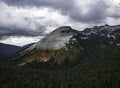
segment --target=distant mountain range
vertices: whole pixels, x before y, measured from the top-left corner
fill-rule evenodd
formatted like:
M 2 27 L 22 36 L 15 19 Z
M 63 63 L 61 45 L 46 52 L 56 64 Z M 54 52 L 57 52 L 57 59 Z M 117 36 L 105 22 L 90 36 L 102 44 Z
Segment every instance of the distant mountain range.
M 17 46 L 13 45 L 0 43 L 0 59 L 4 59 L 5 60 L 10 58 L 16 53 L 22 50 L 23 50 L 28 47 L 32 45 L 33 43 L 26 45 L 22 47 Z
M 5 59 L 9 58 L 9 56 L 19 51 L 20 51 L 21 47 L 7 44 L 0 43 L 0 57 L 1 59 Z
M 33 63 L 33 62 L 38 63 L 51 63 L 59 65 L 65 65 L 70 63 L 70 65 L 73 65 L 79 62 L 81 57 L 83 53 L 83 52 L 93 50 L 91 49 L 99 48 L 114 47 L 112 46 L 119 47 L 120 45 L 120 25 L 113 26 L 105 25 L 103 26 L 96 26 L 92 28 L 86 28 L 86 29 L 82 31 L 78 31 L 73 29 L 69 26 L 64 26 L 57 29 L 52 32 L 36 43 L 27 48 L 22 51 L 18 53 L 17 53 L 16 57 L 12 58 L 15 60 L 21 60 L 19 63 L 19 65 L 23 65 Z

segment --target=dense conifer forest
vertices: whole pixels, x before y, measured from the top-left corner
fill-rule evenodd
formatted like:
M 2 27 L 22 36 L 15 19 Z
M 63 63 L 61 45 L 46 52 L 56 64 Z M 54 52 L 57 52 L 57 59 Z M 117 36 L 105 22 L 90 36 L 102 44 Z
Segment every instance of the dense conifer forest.
M 0 61 L 0 88 L 119 88 L 120 86 L 120 56 L 119 51 L 120 53 L 120 47 L 112 46 L 108 46 L 110 47 L 99 48 L 95 48 L 88 50 L 84 51 L 79 57 L 79 62 L 73 65 L 69 65 L 68 61 L 65 61 L 65 65 L 67 64 L 70 66 L 62 66 L 63 64 L 62 64 L 58 66 L 54 64 L 46 63 L 36 64 L 38 63 L 34 62 L 25 66 L 20 66 L 16 65 L 16 61 Z

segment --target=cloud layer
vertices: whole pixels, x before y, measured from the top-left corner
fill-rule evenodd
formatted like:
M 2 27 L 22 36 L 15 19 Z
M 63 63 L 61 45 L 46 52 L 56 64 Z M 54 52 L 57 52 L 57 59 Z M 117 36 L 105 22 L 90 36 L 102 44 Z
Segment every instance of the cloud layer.
M 72 26 L 74 28 L 78 30 L 82 30 L 86 27 L 90 27 L 95 25 L 99 25 L 106 24 L 115 25 L 120 24 L 120 1 L 118 0 L 86 0 L 82 1 L 78 0 L 68 0 L 70 1 L 62 0 L 1 0 L 0 3 L 0 12 L 1 10 L 0 17 L 0 42 L 6 39 L 8 39 L 9 36 L 18 36 L 18 37 L 22 36 L 31 37 L 42 36 L 54 30 L 58 27 L 66 25 Z

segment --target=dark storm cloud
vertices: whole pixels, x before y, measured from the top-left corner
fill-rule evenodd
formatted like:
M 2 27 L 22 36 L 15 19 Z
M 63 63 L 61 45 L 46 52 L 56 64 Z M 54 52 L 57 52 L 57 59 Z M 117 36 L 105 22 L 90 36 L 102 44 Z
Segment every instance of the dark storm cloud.
M 107 8 L 109 7 L 105 2 L 101 0 L 102 1 L 99 0 L 89 5 L 87 9 L 88 9 L 86 13 L 84 14 L 82 13 L 80 9 L 78 9 L 74 10 L 74 9 L 70 11 L 71 14 L 70 15 L 72 18 L 78 21 L 85 22 L 90 22 L 97 23 L 95 22 L 99 23 L 103 22 L 104 18 L 105 19 L 107 15 L 106 11 L 107 13 Z
M 69 1 L 63 0 L 2 0 L 5 2 L 9 5 L 24 7 L 27 6 L 45 7 L 57 9 L 57 10 L 62 11 L 60 12 L 64 15 L 67 15 L 74 20 L 80 22 L 88 22 L 86 23 L 91 22 L 95 23 L 98 22 L 102 22 L 104 18 L 105 20 L 106 16 L 106 11 L 108 7 L 108 5 L 102 0 L 98 0 L 94 1 L 89 5 L 87 9 L 88 9 L 88 13 L 87 11 L 84 15 L 82 11 L 82 9 L 85 7 L 79 6 L 81 7 L 76 6 L 75 2 L 73 1 L 75 0 L 67 0 Z
M 23 29 L 16 27 L 12 26 L 14 27 L 0 27 L 0 39 L 2 39 L 6 38 L 10 36 L 43 36 L 44 34 L 43 35 L 44 30 L 32 31 L 34 30 Z M 43 29 L 46 27 L 42 26 L 40 27 L 39 28 L 39 29 Z
M 39 6 L 37 7 L 41 6 L 50 7 L 60 8 L 62 5 L 63 9 L 65 7 L 69 7 L 71 4 L 72 6 L 73 0 L 66 1 L 64 0 L 1 0 L 7 3 L 8 5 L 21 6 Z
M 8 7 L 8 9 L 10 6 L 15 7 L 18 9 L 22 8 L 22 9 L 30 8 L 30 9 L 34 7 L 36 7 L 37 9 L 40 9 L 44 7 L 46 8 L 52 9 L 54 13 L 55 11 L 58 11 L 61 16 L 66 16 L 69 17 L 70 19 L 69 19 L 68 22 L 71 22 L 71 21 L 69 21 L 70 20 L 72 19 L 73 22 L 82 23 L 82 24 L 87 24 L 88 25 L 90 22 L 91 24 L 100 24 L 100 23 L 104 23 L 104 21 L 106 20 L 107 17 L 111 17 L 117 19 L 117 18 L 120 18 L 120 13 L 119 12 L 120 10 L 118 9 L 120 7 L 116 8 L 109 11 L 114 11 L 114 12 L 112 12 L 112 14 L 111 13 L 109 14 L 107 10 L 108 10 L 108 8 L 110 8 L 110 6 L 108 5 L 108 3 L 105 2 L 105 0 L 90 0 L 91 3 L 87 4 L 86 6 L 82 5 L 82 2 L 84 2 L 83 0 L 79 1 L 78 3 L 75 3 L 75 0 L 68 0 L 67 2 L 66 0 L 1 0 L 0 2 L 2 1 L 2 2 L 4 2 L 5 4 L 7 4 Z M 20 35 L 19 36 L 38 36 L 38 35 L 43 35 L 44 32 L 47 30 L 47 27 L 50 25 L 50 23 L 55 24 L 56 26 L 59 26 L 59 24 L 55 22 L 57 22 L 57 20 L 63 20 L 63 19 L 60 19 L 58 18 L 56 19 L 56 21 L 53 22 L 53 20 L 51 21 L 52 20 L 47 18 L 48 17 L 50 18 L 48 14 L 42 17 L 42 16 L 40 18 L 39 16 L 37 17 L 35 16 L 35 17 L 31 17 L 30 19 L 29 14 L 25 14 L 25 17 L 23 17 L 22 16 L 17 14 L 17 15 L 20 16 L 21 19 L 18 20 L 16 23 L 14 23 L 15 21 L 13 20 L 14 26 L 13 27 L 5 26 L 5 27 L 3 26 L 1 27 L 1 29 L 0 29 L 0 36 Z M 28 26 L 24 28 L 24 27 L 22 28 L 23 24 L 31 24 L 31 23 L 34 23 L 36 27 L 36 30 L 32 30 L 33 29 L 29 30 L 29 28 L 27 28 Z M 46 21 L 44 25 L 40 25 L 40 23 L 38 23 L 36 20 L 38 20 L 39 18 L 40 22 L 42 22 L 42 20 L 47 20 L 47 22 Z M 6 14 L 5 12 L 5 14 L 7 19 L 11 18 L 11 16 L 10 16 L 11 13 L 10 12 Z M 14 16 L 12 16 L 12 19 L 16 19 L 16 18 L 14 18 Z M 7 20 L 3 18 L 3 19 L 1 18 L 1 20 Z M 21 23 L 18 23 L 19 21 L 20 20 Z M 3 23 L 0 23 L 0 25 Z M 23 20 L 22 22 L 21 19 Z M 23 24 L 21 24 L 23 22 Z M 87 0 L 84 0 L 87 1 Z M 2 14 L 2 11 L 1 11 Z

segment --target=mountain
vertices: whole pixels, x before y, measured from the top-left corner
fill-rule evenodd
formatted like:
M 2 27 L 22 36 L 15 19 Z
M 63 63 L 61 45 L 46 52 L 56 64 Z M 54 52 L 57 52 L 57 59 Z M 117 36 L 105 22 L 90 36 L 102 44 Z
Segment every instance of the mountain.
M 94 34 L 101 35 L 114 38 L 114 39 L 118 38 L 118 37 L 120 33 L 120 25 L 112 26 L 105 24 L 107 25 L 101 26 L 95 26 L 92 28 L 86 28 L 83 32 L 84 34 L 89 35 Z
M 22 47 L 8 44 L 0 43 L 0 59 L 4 59 L 5 60 L 11 58 L 12 56 L 18 52 L 20 52 L 20 51 L 25 49 L 29 47 L 35 43 L 28 44 Z
M 26 48 L 30 47 L 36 43 L 29 43 L 31 44 L 27 44 L 23 46 L 22 46 L 21 50 L 28 49 Z
M 0 43 L 0 59 L 6 59 L 10 57 L 10 55 L 11 55 L 17 52 L 21 49 L 21 47 L 7 44 Z
M 72 36 L 77 34 L 77 31 L 72 29 L 70 26 L 64 26 L 66 27 L 61 27 L 57 29 L 43 38 L 43 39 L 36 43 L 32 46 L 27 49 L 30 50 L 37 48 L 38 49 L 55 49 L 56 50 L 61 48 L 65 46 L 65 43 L 68 43 L 70 39 L 71 37 L 72 39 Z
M 19 53 L 17 57 L 16 56 L 17 60 L 19 57 L 22 61 L 22 64 L 30 63 L 34 61 L 38 62 L 36 63 L 43 62 L 48 62 L 52 60 L 52 63 L 58 64 L 62 64 L 64 61 L 64 60 L 68 59 L 70 62 L 74 62 L 74 61 L 76 62 L 75 58 L 77 58 L 78 54 L 82 48 L 78 45 L 76 40 L 73 36 L 79 35 L 83 36 L 83 34 L 82 34 L 77 31 L 73 29 L 69 26 L 64 26 L 59 28 L 47 35 L 42 39 L 28 48 Z M 73 53 L 74 55 L 74 56 L 72 55 Z
M 103 48 L 108 47 L 115 46 L 119 47 L 120 45 L 120 27 L 119 25 L 113 26 L 105 25 L 103 26 L 96 26 L 92 28 L 86 28 L 86 29 L 82 31 L 78 31 L 73 29 L 69 26 L 64 26 L 57 29 L 52 32 L 44 37 L 44 38 L 39 41 L 26 49 L 17 54 L 17 56 L 13 59 L 18 59 L 20 60 L 19 65 L 23 65 L 35 62 L 36 63 L 53 63 L 59 65 L 73 65 L 77 64 L 82 56 L 83 52 L 91 50 L 97 48 Z

